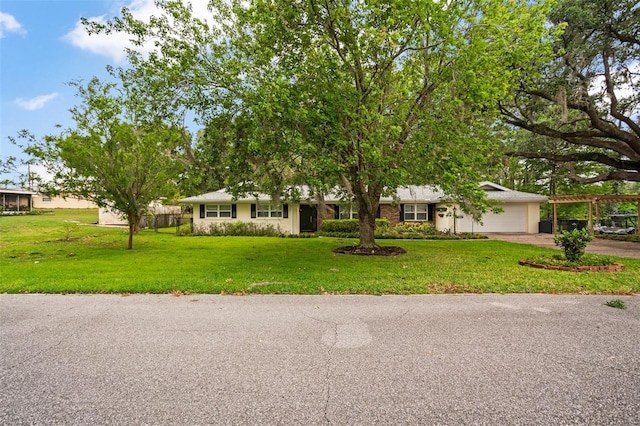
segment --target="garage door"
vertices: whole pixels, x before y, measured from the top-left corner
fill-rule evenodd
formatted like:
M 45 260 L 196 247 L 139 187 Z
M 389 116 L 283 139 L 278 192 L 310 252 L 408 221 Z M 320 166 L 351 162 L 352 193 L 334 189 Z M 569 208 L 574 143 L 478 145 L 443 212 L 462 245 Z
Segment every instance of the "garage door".
M 494 213 L 486 213 L 482 219 L 482 224 L 473 221 L 470 216 L 464 214 L 463 218 L 458 219 L 457 228 L 459 228 L 459 232 L 479 232 L 483 233 L 488 232 L 527 232 L 527 208 L 526 204 L 508 204 L 503 206 L 503 212 L 498 214 Z

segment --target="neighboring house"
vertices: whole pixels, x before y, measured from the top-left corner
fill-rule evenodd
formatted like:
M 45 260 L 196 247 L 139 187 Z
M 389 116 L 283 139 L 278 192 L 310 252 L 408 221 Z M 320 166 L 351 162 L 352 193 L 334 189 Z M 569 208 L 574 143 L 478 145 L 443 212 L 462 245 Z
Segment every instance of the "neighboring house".
M 20 189 L 16 189 L 0 188 L 0 199 L 2 212 L 28 212 L 32 210 L 33 204 L 33 196 L 37 194 L 31 191 Z
M 63 208 L 76 209 L 97 208 L 97 205 L 91 201 L 73 197 L 54 196 L 50 196 L 42 194 L 37 194 L 33 196 L 33 207 L 42 209 L 51 208 Z
M 488 213 L 483 216 L 481 224 L 462 212 L 458 205 L 447 201 L 445 194 L 431 187 L 425 186 L 412 186 L 398 189 L 395 197 L 383 197 L 380 202 L 379 217 L 387 218 L 393 226 L 400 222 L 432 222 L 439 231 L 474 232 L 501 232 L 538 233 L 539 211 L 540 203 L 547 201 L 547 197 L 535 194 L 520 192 L 489 182 L 481 182 L 480 187 L 487 192 L 488 199 L 499 201 L 503 212 L 499 214 Z M 299 202 L 285 201 L 276 206 L 268 195 L 235 199 L 225 191 L 221 190 L 179 200 L 180 203 L 193 205 L 193 228 L 205 230 L 210 224 L 228 221 L 253 222 L 259 224 L 269 224 L 279 228 L 282 232 L 296 234 L 303 232 L 316 232 L 323 219 L 340 219 L 357 218 L 357 212 L 354 207 L 336 198 L 328 197 L 325 201 L 326 208 L 320 209 L 315 201 L 303 200 Z
M 161 227 L 174 226 L 177 220 L 181 215 L 181 206 L 166 206 L 159 203 L 152 203 L 149 207 L 149 214 L 155 217 L 156 225 Z M 122 213 L 106 208 L 99 208 L 98 213 L 98 224 L 106 226 L 128 226 L 128 222 Z M 144 228 L 155 225 L 152 223 L 147 223 L 147 219 L 143 217 L 140 226 Z

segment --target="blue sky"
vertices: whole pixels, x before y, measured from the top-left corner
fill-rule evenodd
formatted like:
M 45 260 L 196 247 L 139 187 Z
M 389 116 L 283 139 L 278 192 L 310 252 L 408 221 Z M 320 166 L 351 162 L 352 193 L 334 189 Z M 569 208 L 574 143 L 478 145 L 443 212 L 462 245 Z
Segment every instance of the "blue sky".
M 119 10 L 114 8 L 115 2 L 98 0 L 61 0 L 3 0 L 0 5 L 0 157 L 22 156 L 20 149 L 9 143 L 7 136 L 14 136 L 22 129 L 27 129 L 38 136 L 56 132 L 55 124 L 66 126 L 71 124 L 68 111 L 75 103 L 74 91 L 65 84 L 74 79 L 106 76 L 105 65 L 115 63 L 114 59 L 94 53 L 85 47 L 79 46 L 70 36 L 79 24 L 80 17 L 112 16 Z
M 6 137 L 15 136 L 21 129 L 27 129 L 38 137 L 60 132 L 55 126 L 59 124 L 66 128 L 73 125 L 68 110 L 76 104 L 75 91 L 66 84 L 70 81 L 80 79 L 88 80 L 94 76 L 107 79 L 106 65 L 126 65 L 126 58 L 123 52 L 127 42 L 127 35 L 98 36 L 86 34 L 80 22 L 81 17 L 104 21 L 118 15 L 123 6 L 128 7 L 137 18 L 144 19 L 157 12 L 152 0 L 0 0 L 0 157 L 5 158 L 9 156 L 24 157 L 20 149 L 10 143 Z M 194 0 L 196 10 L 205 12 L 206 0 Z

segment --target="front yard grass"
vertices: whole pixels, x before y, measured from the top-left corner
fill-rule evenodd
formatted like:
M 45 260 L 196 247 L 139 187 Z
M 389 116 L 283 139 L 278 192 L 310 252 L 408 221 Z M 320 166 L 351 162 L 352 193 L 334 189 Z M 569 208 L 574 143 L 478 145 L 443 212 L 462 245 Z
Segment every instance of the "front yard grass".
M 47 215 L 0 218 L 0 293 L 42 292 L 47 293 L 209 293 L 235 294 L 258 293 L 302 294 L 401 294 L 424 293 L 548 293 L 623 294 L 640 293 L 640 259 L 611 258 L 626 265 L 626 271 L 607 273 L 540 270 L 518 265 L 519 259 L 556 253 L 556 250 L 491 240 L 451 241 L 379 240 L 380 245 L 397 245 L 407 249 L 407 254 L 391 257 L 350 256 L 331 253 L 332 248 L 355 244 L 355 240 L 332 238 L 295 239 L 267 237 L 211 237 L 175 236 L 175 229 L 144 230 L 134 238 L 134 250 L 126 250 L 127 230 L 104 228 L 90 224 L 97 221 L 97 212 L 61 210 Z M 66 226 L 69 220 L 80 224 L 76 227 Z

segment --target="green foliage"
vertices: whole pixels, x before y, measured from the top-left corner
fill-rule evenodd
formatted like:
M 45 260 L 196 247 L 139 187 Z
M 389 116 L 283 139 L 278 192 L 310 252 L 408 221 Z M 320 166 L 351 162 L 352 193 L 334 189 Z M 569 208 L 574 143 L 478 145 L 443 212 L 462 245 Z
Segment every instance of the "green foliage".
M 280 228 L 271 224 L 259 224 L 252 222 L 247 222 L 237 221 L 235 222 L 225 222 L 205 224 L 199 227 L 195 224 L 192 233 L 194 235 L 225 236 L 282 236 L 283 234 Z
M 357 219 L 326 219 L 322 221 L 322 222 L 318 231 L 325 232 L 356 233 L 357 234 L 359 230 L 359 225 Z
M 537 135 L 510 153 L 517 157 L 542 160 L 538 163 L 554 172 L 546 177 L 554 179 L 568 177 L 584 184 L 611 180 L 640 182 L 640 164 L 637 160 L 640 152 L 637 112 L 640 105 L 640 92 L 636 89 L 640 83 L 637 66 L 640 55 L 640 11 L 637 0 L 557 0 L 549 15 L 549 25 L 555 28 L 554 53 L 553 58 L 537 58 L 511 102 L 502 103 L 505 120 L 510 124 Z
M 566 259 L 571 262 L 578 262 L 584 254 L 587 243 L 591 241 L 593 238 L 586 229 L 575 229 L 571 231 L 562 231 L 562 233 L 555 236 L 554 239 L 555 244 L 563 248 Z
M 435 235 L 441 233 L 436 229 L 435 224 L 429 222 L 402 222 L 395 225 L 393 229 L 394 233 L 395 233 L 401 236 L 407 234 L 431 235 Z
M 388 219 L 376 219 L 375 239 L 421 239 L 442 240 L 465 239 L 487 239 L 484 235 L 469 233 L 461 233 L 456 235 L 449 233 L 444 233 L 437 230 L 434 224 L 427 222 L 402 222 L 391 228 Z M 358 238 L 359 222 L 354 219 L 345 219 L 335 220 L 331 219 L 322 221 L 318 235 L 339 238 Z
M 137 105 L 125 88 L 117 88 L 115 84 L 105 84 L 94 78 L 86 86 L 79 82 L 72 83 L 77 89 L 81 103 L 70 111 L 76 126 L 57 135 L 48 135 L 39 141 L 25 130 L 19 136 L 28 143 L 25 152 L 41 162 L 52 176 L 51 181 L 41 181 L 39 185 L 41 192 L 54 195 L 74 196 L 95 202 L 99 206 L 120 212 L 128 220 L 130 233 L 128 248 L 132 248 L 132 238 L 142 217 L 151 202 L 163 197 L 171 198 L 176 192 L 177 179 L 184 166 L 175 155 L 183 144 L 185 135 L 179 128 L 168 127 L 154 122 L 125 120 L 138 115 L 132 109 Z
M 324 219 L 321 224 L 319 231 L 325 235 L 338 236 L 338 235 L 343 236 L 347 234 L 357 237 L 359 233 L 359 221 L 356 219 Z M 375 219 L 375 234 L 386 234 L 390 229 L 390 222 L 387 218 Z
M 609 301 L 608 301 L 604 304 L 607 306 L 618 309 L 626 309 L 626 306 L 624 301 L 620 299 L 614 299 Z
M 79 227 L 79 226 L 78 222 L 74 221 L 65 221 L 63 225 L 64 233 L 64 237 L 65 241 L 69 241 L 74 235 L 78 233 Z
M 107 25 L 87 24 L 92 32 L 125 31 L 140 45 L 154 39 L 157 50 L 146 57 L 131 50 L 129 68 L 120 73 L 158 109 L 172 115 L 176 109 L 192 110 L 207 128 L 200 142 L 209 145 L 201 150 L 212 161 L 224 161 L 229 168 L 225 184 L 238 194 L 256 190 L 277 195 L 291 186 L 304 183 L 321 193 L 338 185 L 346 189 L 345 200 L 352 201 L 359 211 L 361 246 L 373 244 L 376 212 L 382 195 L 406 184 L 434 184 L 479 215 L 487 210 L 485 195 L 477 187 L 495 150 L 493 133 L 498 104 L 521 80 L 522 72 L 534 58 L 543 57 L 550 51 L 543 41 L 550 39 L 545 23 L 547 5 L 508 1 L 437 2 L 429 0 L 403 0 L 392 3 L 259 0 L 253 2 L 212 0 L 209 24 L 195 18 L 182 2 L 158 2 L 172 19 L 155 19 L 148 23 L 135 20 L 128 10 Z

